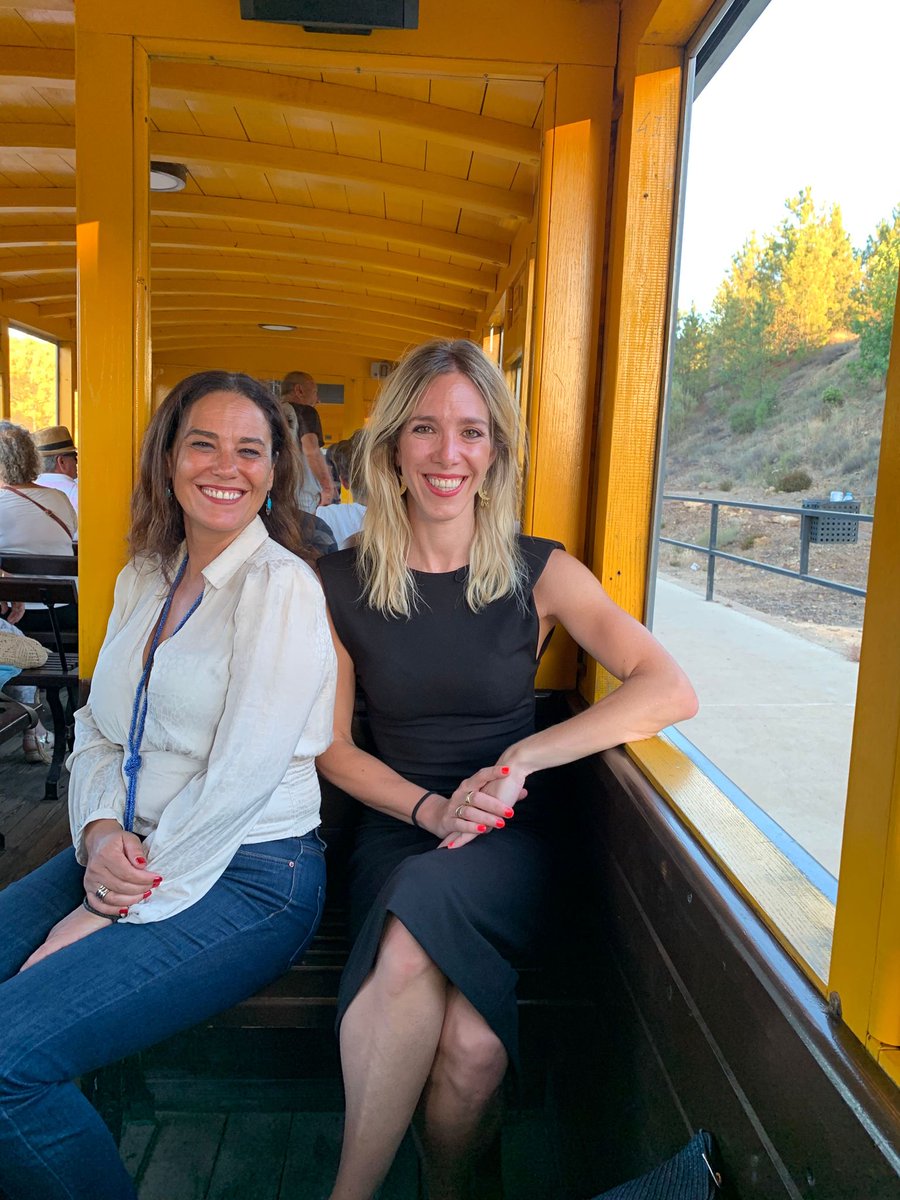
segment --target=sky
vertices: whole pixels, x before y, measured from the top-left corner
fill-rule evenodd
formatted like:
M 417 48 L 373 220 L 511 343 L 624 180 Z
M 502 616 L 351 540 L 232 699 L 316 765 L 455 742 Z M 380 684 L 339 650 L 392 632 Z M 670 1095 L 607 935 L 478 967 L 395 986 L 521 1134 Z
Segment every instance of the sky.
M 767 8 L 695 102 L 692 113 L 678 308 L 707 311 L 733 257 L 753 231 L 765 235 L 783 218 L 785 199 L 810 185 L 817 205 L 839 203 L 852 244 L 861 249 L 881 218 L 889 218 L 893 207 L 900 204 L 900 136 L 897 119 L 900 108 L 900 0 L 771 0 Z

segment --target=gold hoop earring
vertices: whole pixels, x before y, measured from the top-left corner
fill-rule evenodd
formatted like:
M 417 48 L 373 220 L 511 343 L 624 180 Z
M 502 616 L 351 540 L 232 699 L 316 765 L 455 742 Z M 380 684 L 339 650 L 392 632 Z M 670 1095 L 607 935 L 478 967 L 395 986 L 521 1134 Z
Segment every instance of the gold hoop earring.
M 399 495 L 402 496 L 406 493 L 407 489 L 407 484 L 405 480 L 402 475 L 398 475 L 399 485 Z
M 490 503 L 490 495 L 483 490 L 484 485 L 482 484 L 476 493 L 479 499 L 479 505 L 481 509 L 486 509 Z

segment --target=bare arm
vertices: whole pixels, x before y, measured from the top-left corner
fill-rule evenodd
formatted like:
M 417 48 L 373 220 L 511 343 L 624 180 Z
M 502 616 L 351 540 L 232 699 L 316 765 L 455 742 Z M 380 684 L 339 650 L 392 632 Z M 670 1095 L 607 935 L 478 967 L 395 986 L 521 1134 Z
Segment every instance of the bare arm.
M 404 778 L 380 760 L 357 747 L 353 741 L 351 730 L 355 695 L 355 669 L 352 659 L 331 625 L 338 665 L 333 742 L 317 760 L 317 766 L 325 778 L 366 805 L 410 824 L 412 810 L 423 794 L 423 789 Z M 490 781 L 503 780 L 506 774 L 502 764 L 484 769 L 461 783 L 449 799 L 432 794 L 416 813 L 417 824 L 442 838 L 467 831 L 477 834 L 480 819 L 493 817 L 493 827 L 510 811 L 506 802 L 478 790 Z M 471 813 L 478 821 L 464 821 L 455 817 L 455 808 L 464 801 L 467 792 L 472 792 Z
M 617 606 L 586 567 L 561 550 L 554 550 L 533 592 L 541 621 L 541 640 L 557 622 L 565 627 L 579 645 L 622 682 L 620 687 L 582 713 L 527 738 L 509 748 L 502 760 L 526 776 L 534 771 L 566 763 L 619 744 L 649 738 L 668 725 L 691 717 L 697 712 L 697 698 L 685 674 L 647 629 Z
M 310 468 L 320 487 L 321 501 L 323 505 L 330 503 L 334 495 L 333 482 L 326 463 L 320 451 L 318 439 L 314 433 L 304 433 L 300 440 L 302 449 Z

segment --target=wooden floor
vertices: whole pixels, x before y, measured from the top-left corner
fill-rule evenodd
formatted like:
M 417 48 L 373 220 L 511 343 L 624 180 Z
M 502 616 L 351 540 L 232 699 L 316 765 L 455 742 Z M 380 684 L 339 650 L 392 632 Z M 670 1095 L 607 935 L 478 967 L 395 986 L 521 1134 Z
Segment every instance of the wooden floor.
M 51 804 L 43 799 L 47 765 L 25 763 L 20 740 L 16 738 L 0 747 L 0 830 L 5 840 L 5 849 L 0 854 L 0 888 L 32 869 L 71 844 L 68 825 L 67 806 L 68 773 L 64 770 L 59 789 L 59 799 Z

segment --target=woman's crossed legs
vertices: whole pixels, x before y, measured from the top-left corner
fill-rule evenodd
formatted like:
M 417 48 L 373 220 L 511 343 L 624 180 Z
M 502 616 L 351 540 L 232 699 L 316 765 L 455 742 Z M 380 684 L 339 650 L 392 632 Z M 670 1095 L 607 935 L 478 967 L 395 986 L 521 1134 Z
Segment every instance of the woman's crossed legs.
M 473 1161 L 493 1133 L 499 1113 L 498 1094 L 509 1061 L 503 1045 L 471 1003 L 448 980 L 396 916 L 388 916 L 374 968 L 348 1008 L 341 1025 L 341 1050 L 346 1102 L 345 1132 L 339 1171 L 331 1200 L 369 1200 L 383 1179 L 421 1100 L 421 1140 L 429 1200 L 457 1200 L 464 1195 Z

